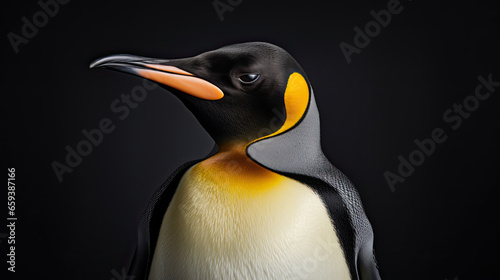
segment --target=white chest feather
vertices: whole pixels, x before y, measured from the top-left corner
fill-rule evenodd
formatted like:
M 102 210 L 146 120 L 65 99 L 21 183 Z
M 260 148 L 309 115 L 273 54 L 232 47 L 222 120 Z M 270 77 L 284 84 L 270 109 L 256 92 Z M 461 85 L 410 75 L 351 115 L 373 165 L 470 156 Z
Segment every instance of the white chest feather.
M 260 166 L 252 166 L 249 172 L 245 171 L 245 166 L 236 168 L 222 168 L 216 164 L 202 162 L 189 170 L 183 177 L 163 219 L 148 280 L 181 279 L 332 279 L 343 280 L 350 279 L 349 271 L 334 228 L 320 197 L 308 187 L 296 181 L 266 170 L 259 170 Z

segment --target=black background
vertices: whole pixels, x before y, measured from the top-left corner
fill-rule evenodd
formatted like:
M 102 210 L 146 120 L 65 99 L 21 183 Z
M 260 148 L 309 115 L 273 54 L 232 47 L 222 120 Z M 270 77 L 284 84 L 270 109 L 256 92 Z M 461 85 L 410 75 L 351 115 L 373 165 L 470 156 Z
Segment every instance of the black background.
M 15 54 L 7 38 L 9 31 L 21 35 L 22 17 L 30 19 L 40 8 L 35 0 L 2 4 L 3 29 L 2 90 L 2 140 L 6 153 L 4 167 L 15 167 L 17 180 L 16 274 L 6 273 L 10 279 L 118 279 L 112 274 L 126 266 L 135 243 L 138 220 L 152 193 L 177 166 L 189 160 L 203 157 L 212 149 L 212 140 L 176 98 L 160 88 L 150 91 L 148 97 L 122 121 L 110 110 L 110 104 L 123 93 L 128 94 L 134 86 L 142 84 L 142 79 L 110 71 L 87 69 L 92 60 L 109 54 L 128 53 L 151 57 L 174 58 L 191 56 L 229 44 L 250 41 L 267 41 L 287 49 L 303 67 L 313 85 L 321 117 L 323 149 L 332 162 L 357 185 L 375 232 L 375 247 L 382 279 L 498 279 L 500 239 L 500 212 L 497 205 L 499 138 L 499 87 L 455 132 L 442 118 L 444 111 L 473 93 L 480 75 L 500 81 L 499 60 L 499 10 L 492 4 L 477 1 L 440 4 L 430 1 L 401 1 L 403 12 L 392 16 L 391 22 L 348 64 L 339 47 L 340 42 L 353 43 L 355 25 L 362 28 L 372 19 L 369 10 L 385 9 L 388 1 L 342 1 L 343 3 L 311 1 L 289 2 L 244 1 L 220 20 L 211 1 L 165 1 L 133 2 L 72 1 L 65 5 Z M 64 163 L 66 144 L 74 148 L 84 137 L 80 130 L 97 128 L 100 120 L 107 117 L 117 126 L 91 154 L 59 183 L 51 167 L 53 161 Z M 396 172 L 399 154 L 405 157 L 416 148 L 413 140 L 427 138 L 436 127 L 442 127 L 449 137 L 392 193 L 383 175 L 385 171 Z M 2 273 L 6 270 L 7 241 L 1 239 Z M 3 225 L 0 233 L 8 232 Z

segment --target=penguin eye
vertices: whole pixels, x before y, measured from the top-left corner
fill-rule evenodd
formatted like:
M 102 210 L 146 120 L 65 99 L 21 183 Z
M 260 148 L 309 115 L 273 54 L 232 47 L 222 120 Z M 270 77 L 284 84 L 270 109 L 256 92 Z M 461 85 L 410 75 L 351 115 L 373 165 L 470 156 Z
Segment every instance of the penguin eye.
M 250 84 L 256 81 L 257 81 L 260 76 L 260 74 L 244 74 L 238 77 L 239 81 L 243 83 L 244 84 Z

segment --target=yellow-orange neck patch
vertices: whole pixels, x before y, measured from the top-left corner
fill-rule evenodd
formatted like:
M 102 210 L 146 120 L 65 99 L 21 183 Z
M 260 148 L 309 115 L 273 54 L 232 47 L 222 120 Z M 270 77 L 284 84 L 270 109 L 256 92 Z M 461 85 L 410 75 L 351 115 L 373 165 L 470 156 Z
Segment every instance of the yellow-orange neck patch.
M 257 194 L 267 190 L 272 187 L 282 182 L 286 178 L 257 164 L 247 156 L 244 149 L 235 147 L 231 149 L 219 151 L 218 153 L 194 166 L 192 170 L 192 174 L 199 174 L 205 180 L 223 188 L 227 188 L 226 192 L 233 193 L 244 193 L 247 195 Z

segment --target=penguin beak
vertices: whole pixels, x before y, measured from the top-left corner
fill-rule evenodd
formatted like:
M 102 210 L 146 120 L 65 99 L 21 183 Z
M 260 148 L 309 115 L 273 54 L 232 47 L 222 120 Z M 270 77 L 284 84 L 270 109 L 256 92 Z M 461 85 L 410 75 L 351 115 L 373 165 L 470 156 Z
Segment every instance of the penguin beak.
M 223 91 L 213 84 L 189 72 L 179 68 L 173 65 L 177 60 L 156 59 L 130 55 L 112 55 L 95 60 L 90 64 L 89 68 L 107 68 L 135 75 L 151 80 L 175 89 L 198 98 L 208 100 L 220 100 L 224 95 Z

